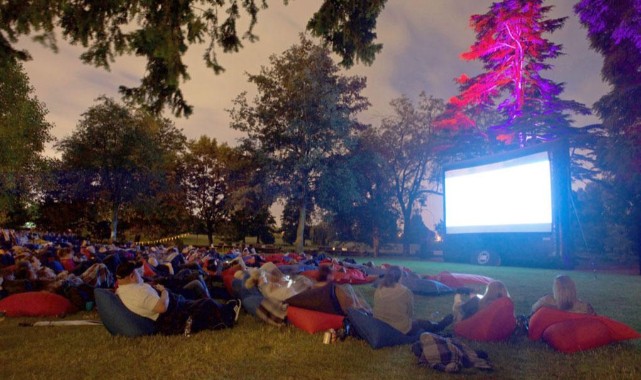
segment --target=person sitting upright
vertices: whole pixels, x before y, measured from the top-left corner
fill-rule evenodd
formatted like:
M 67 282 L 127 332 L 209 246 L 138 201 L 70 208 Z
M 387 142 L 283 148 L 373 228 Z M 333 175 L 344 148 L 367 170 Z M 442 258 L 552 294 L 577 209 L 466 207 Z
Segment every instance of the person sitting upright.
M 457 322 L 466 319 L 470 317 L 479 311 L 489 306 L 495 300 L 505 297 L 510 298 L 509 293 L 504 283 L 500 281 L 491 281 L 487 286 L 485 292 L 481 297 L 471 293 L 469 299 L 462 301 L 460 293 L 456 293 L 453 308 L 454 320 Z
M 413 293 L 406 287 L 399 283 L 402 273 L 401 269 L 397 266 L 390 266 L 386 271 L 382 281 L 376 289 L 374 295 L 374 303 L 373 314 L 375 318 L 388 324 L 404 334 L 409 335 L 415 335 L 421 332 L 439 332 L 449 325 L 453 320 L 452 315 L 448 315 L 444 319 L 437 323 L 432 322 L 428 320 L 414 320 L 414 302 Z
M 554 279 L 553 286 L 553 293 L 543 296 L 532 305 L 532 314 L 540 308 L 544 306 L 555 308 L 559 310 L 577 313 L 581 313 L 595 315 L 596 313 L 591 305 L 578 299 L 577 296 L 576 286 L 573 280 L 568 275 L 559 275 Z

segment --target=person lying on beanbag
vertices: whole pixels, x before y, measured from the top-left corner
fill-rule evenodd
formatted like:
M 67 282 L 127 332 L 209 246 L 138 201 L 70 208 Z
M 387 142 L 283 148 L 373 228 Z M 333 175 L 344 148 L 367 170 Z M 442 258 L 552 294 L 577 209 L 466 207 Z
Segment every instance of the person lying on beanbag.
M 453 313 L 455 322 L 459 322 L 470 317 L 488 306 L 494 301 L 500 298 L 505 297 L 510 298 L 509 293 L 504 283 L 500 281 L 494 280 L 487 285 L 485 293 L 481 296 L 471 293 L 469 299 L 463 301 L 461 293 L 456 293 L 453 308 Z

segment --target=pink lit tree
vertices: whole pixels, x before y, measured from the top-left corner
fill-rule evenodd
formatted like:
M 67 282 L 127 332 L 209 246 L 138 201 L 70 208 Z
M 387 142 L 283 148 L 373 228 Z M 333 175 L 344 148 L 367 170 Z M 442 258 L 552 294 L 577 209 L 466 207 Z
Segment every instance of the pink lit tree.
M 544 38 L 544 33 L 552 33 L 563 26 L 566 18 L 545 19 L 552 6 L 543 6 L 543 0 L 504 0 L 493 4 L 486 14 L 471 16 L 470 23 L 476 34 L 477 41 L 461 57 L 465 60 L 481 60 L 485 71 L 473 77 L 463 74 L 455 80 L 460 86 L 460 93 L 450 99 L 446 111 L 438 121 L 439 128 L 453 135 L 481 135 L 488 141 L 498 140 L 504 144 L 523 146 L 531 140 L 550 139 L 566 134 L 571 126 L 570 113 L 588 114 L 589 110 L 580 103 L 559 98 L 565 85 L 542 77 L 540 73 L 553 67 L 547 62 L 561 55 L 562 47 Z M 488 112 L 499 112 L 499 122 L 486 128 L 478 124 L 478 119 Z

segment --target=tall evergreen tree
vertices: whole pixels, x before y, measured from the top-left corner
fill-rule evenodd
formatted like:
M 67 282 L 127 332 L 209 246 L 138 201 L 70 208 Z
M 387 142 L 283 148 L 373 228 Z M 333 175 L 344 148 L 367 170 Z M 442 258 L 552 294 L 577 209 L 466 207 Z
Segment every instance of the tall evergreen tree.
M 594 106 L 595 112 L 602 120 L 605 137 L 597 150 L 599 167 L 603 170 L 601 174 L 602 184 L 611 194 L 622 200 L 616 204 L 626 205 L 618 210 L 619 221 L 624 221 L 627 228 L 627 234 L 639 256 L 639 263 L 641 272 L 641 230 L 639 222 L 641 218 L 641 108 L 638 103 L 641 98 L 641 0 L 623 0 L 615 1 L 593 0 L 581 0 L 574 8 L 587 32 L 592 48 L 603 55 L 602 78 L 611 85 L 611 91 L 599 99 Z
M 477 41 L 461 57 L 466 60 L 480 60 L 484 65 L 484 72 L 471 78 L 464 74 L 456 79 L 461 88 L 460 94 L 450 99 L 447 110 L 437 124 L 439 128 L 451 131 L 472 130 L 491 140 L 495 138 L 506 144 L 524 145 L 531 139 L 551 139 L 567 134 L 572 122 L 569 113 L 588 114 L 589 110 L 579 102 L 560 99 L 564 85 L 542 77 L 540 73 L 553 67 L 547 62 L 561 55 L 561 46 L 551 42 L 544 37 L 544 33 L 552 33 L 563 26 L 566 18 L 545 19 L 552 6 L 543 6 L 543 0 L 504 0 L 492 4 L 489 11 L 484 14 L 471 16 L 470 23 L 476 33 Z M 477 127 L 475 120 L 477 115 L 495 108 L 501 115 L 501 122 L 484 130 Z

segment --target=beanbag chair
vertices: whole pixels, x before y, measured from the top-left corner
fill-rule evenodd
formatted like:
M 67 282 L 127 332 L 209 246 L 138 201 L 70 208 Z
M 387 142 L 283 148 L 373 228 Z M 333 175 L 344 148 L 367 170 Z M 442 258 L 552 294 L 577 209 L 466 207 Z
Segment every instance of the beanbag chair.
M 332 329 L 338 329 L 342 327 L 344 316 L 296 307 L 290 305 L 287 310 L 287 321 L 291 324 L 299 328 L 312 334 L 321 331 Z
M 597 319 L 588 318 L 580 319 L 568 320 L 556 323 L 548 327 L 542 334 L 542 339 L 551 346 L 560 352 L 569 353 L 591 349 L 606 345 L 612 342 L 610 332 L 607 326 Z
M 516 319 L 514 315 L 514 305 L 510 298 L 504 297 L 496 300 L 482 310 L 480 310 L 470 317 L 459 322 L 454 325 L 454 331 L 456 335 L 469 339 L 479 341 L 500 341 L 509 338 L 512 334 L 516 326 Z
M 355 309 L 349 309 L 347 317 L 357 335 L 363 338 L 373 349 L 398 345 L 411 344 L 419 339 L 420 334 L 410 336 L 402 333 L 386 323 L 375 318 L 371 315 L 361 310 Z
M 528 335 L 531 340 L 543 339 L 554 348 L 562 352 L 569 353 L 585 350 L 602 346 L 610 343 L 624 340 L 640 338 L 640 334 L 625 324 L 602 316 L 568 312 L 548 307 L 542 307 L 534 313 L 530 319 Z
M 234 290 L 232 285 L 233 279 L 234 281 L 234 276 L 237 271 L 241 270 L 241 267 L 239 265 L 235 265 L 227 269 L 222 272 L 223 284 L 229 295 L 233 296 L 237 296 L 234 292 Z
M 287 299 L 286 302 L 289 306 L 293 306 L 325 313 L 342 315 L 343 313 L 342 309 L 336 297 L 335 290 L 335 285 L 331 283 L 321 287 L 312 288 Z
M 96 288 L 94 291 L 94 295 L 98 314 L 103 324 L 112 335 L 120 335 L 130 337 L 134 337 L 146 335 L 150 335 L 155 333 L 155 324 L 153 320 L 138 315 L 130 311 L 112 291 L 106 289 Z
M 457 288 L 469 286 L 484 286 L 490 283 L 493 279 L 489 277 L 478 275 L 472 274 L 456 273 L 452 273 L 445 271 L 433 276 L 428 276 L 428 279 L 438 281 L 452 288 Z
M 47 292 L 24 292 L 11 295 L 1 300 L 0 301 L 0 311 L 9 317 L 35 317 L 58 316 L 75 313 L 79 310 L 72 304 L 70 300 L 58 294 Z
M 454 289 L 438 281 L 427 279 L 412 277 L 401 277 L 400 283 L 410 289 L 414 294 L 425 295 L 429 296 L 434 295 L 450 294 L 450 293 L 454 292 Z
M 339 284 L 366 284 L 374 282 L 378 277 L 376 276 L 369 276 L 357 269 L 351 268 L 346 268 L 345 272 L 339 271 L 334 271 L 334 281 Z

